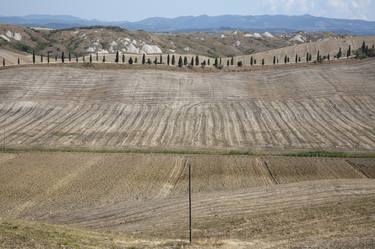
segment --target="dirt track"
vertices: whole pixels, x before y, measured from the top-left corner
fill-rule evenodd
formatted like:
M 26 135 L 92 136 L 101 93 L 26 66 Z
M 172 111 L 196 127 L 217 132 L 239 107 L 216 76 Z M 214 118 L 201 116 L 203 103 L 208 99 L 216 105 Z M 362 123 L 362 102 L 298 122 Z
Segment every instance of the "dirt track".
M 287 158 L 283 157 L 214 156 L 186 156 L 127 154 L 63 153 L 35 153 L 0 154 L 0 216 L 26 219 L 101 231 L 116 231 L 136 238 L 157 239 L 186 240 L 187 232 L 187 162 L 193 166 L 193 215 L 194 239 L 205 248 L 217 241 L 228 248 L 288 248 L 300 245 L 306 246 L 318 245 L 322 247 L 331 243 L 346 246 L 353 242 L 355 247 L 326 247 L 330 248 L 358 248 L 359 243 L 372 238 L 375 233 L 374 206 L 375 186 L 374 177 L 368 177 L 353 164 L 366 165 L 369 170 L 374 170 L 374 159 Z
M 103 148 L 151 147 L 162 148 L 205 148 L 212 149 L 221 148 L 263 150 L 272 149 L 281 150 L 296 149 L 370 151 L 375 150 L 375 87 L 373 83 L 375 76 L 375 60 L 370 60 L 362 63 L 343 65 L 329 65 L 238 73 L 190 73 L 144 70 L 102 70 L 48 67 L 16 68 L 0 70 L 0 131 L 5 133 L 5 145 L 10 146 L 21 146 L 70 147 L 81 146 Z

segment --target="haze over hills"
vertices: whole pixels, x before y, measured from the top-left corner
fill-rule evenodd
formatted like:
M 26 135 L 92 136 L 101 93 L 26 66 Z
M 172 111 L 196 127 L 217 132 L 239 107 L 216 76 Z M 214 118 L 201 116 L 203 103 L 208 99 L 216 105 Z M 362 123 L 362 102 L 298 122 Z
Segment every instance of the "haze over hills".
M 10 16 L 0 16 L 0 24 L 11 24 L 25 26 L 35 26 L 58 29 L 76 27 L 100 25 L 109 26 L 117 26 L 131 30 L 142 30 L 150 32 L 182 32 L 205 31 L 220 31 L 237 29 L 243 31 L 255 31 L 260 32 L 271 31 L 276 33 L 302 31 L 313 32 L 332 32 L 359 35 L 375 35 L 375 22 L 360 20 L 334 19 L 335 18 L 315 17 L 310 15 L 296 16 L 274 15 L 244 16 L 234 15 L 212 16 L 203 15 L 201 16 L 187 16 L 171 18 L 154 17 L 135 22 L 122 21 L 114 22 L 82 19 L 77 17 L 64 15 L 31 15 L 22 17 Z

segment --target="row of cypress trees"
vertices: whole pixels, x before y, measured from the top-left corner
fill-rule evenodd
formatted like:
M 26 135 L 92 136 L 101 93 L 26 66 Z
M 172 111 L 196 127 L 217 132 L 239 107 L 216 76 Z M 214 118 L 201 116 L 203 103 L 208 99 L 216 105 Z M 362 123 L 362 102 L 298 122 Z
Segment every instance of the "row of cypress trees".
M 210 59 L 205 60 L 201 63 L 199 56 L 191 57 L 190 62 L 186 56 L 179 56 L 178 61 L 176 61 L 175 55 L 167 54 L 166 64 L 174 66 L 176 65 L 179 67 L 187 66 L 191 67 L 196 66 L 203 66 L 210 65 L 211 63 Z M 361 48 L 355 51 L 355 57 L 363 57 L 374 56 L 375 52 L 374 45 L 370 49 L 366 44 L 364 40 Z M 153 61 L 149 58 L 146 59 L 146 55 L 143 53 L 142 60 L 142 65 L 149 64 L 164 64 L 163 56 L 156 57 Z M 325 60 L 330 60 L 330 54 L 323 57 L 318 49 L 316 60 L 316 62 L 320 63 Z M 66 58 L 70 63 L 72 60 L 72 56 L 69 51 L 67 58 L 65 57 L 65 53 L 61 51 L 61 62 L 65 63 Z M 222 58 L 215 58 L 213 66 L 217 68 L 223 68 Z M 138 63 L 137 57 L 130 57 L 127 62 L 130 64 Z M 350 58 L 353 54 L 351 46 L 351 44 L 346 52 L 346 57 Z M 306 63 L 312 62 L 312 54 L 307 51 L 306 58 Z M 229 58 L 231 59 L 227 59 L 226 64 L 228 66 L 234 66 L 234 57 Z M 335 58 L 339 58 L 343 57 L 343 53 L 341 47 L 338 52 L 335 56 Z M 115 63 L 120 63 L 120 54 L 117 50 L 115 58 Z M 249 63 L 252 66 L 258 64 L 255 58 L 251 57 Z M 293 62 L 297 63 L 301 62 L 301 57 L 297 53 Z M 285 54 L 284 60 L 284 64 L 290 63 L 290 58 Z M 273 65 L 279 64 L 279 59 L 274 56 L 273 59 Z M 36 56 L 34 51 L 32 55 L 32 61 L 34 65 L 36 62 Z M 122 54 L 121 60 L 122 64 L 126 62 L 125 54 Z M 47 53 L 46 59 L 48 64 L 50 61 L 50 53 Z M 92 63 L 94 58 L 91 53 L 89 57 L 89 62 Z M 243 61 L 238 61 L 236 66 L 240 67 L 243 65 Z M 43 53 L 40 56 L 40 62 L 43 63 L 44 59 Z M 106 58 L 104 54 L 101 61 L 104 63 L 106 62 Z M 96 62 L 100 61 L 99 60 L 99 55 L 100 54 L 96 53 Z M 261 66 L 265 65 L 265 59 L 263 58 L 261 62 Z M 4 57 L 2 62 L 3 66 L 7 65 Z M 58 57 L 56 54 L 54 58 L 57 63 Z M 75 61 L 78 62 L 78 56 L 75 56 Z M 84 63 L 86 60 L 84 55 L 82 59 Z M 20 60 L 18 57 L 18 65 L 20 64 Z

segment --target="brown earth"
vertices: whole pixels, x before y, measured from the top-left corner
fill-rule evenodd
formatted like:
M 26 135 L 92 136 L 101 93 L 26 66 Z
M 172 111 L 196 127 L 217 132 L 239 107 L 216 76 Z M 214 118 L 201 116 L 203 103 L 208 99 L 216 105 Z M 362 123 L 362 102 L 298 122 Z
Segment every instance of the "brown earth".
M 149 247 L 154 241 L 174 241 L 174 246 L 164 244 L 159 248 L 180 248 L 187 240 L 187 165 L 192 166 L 193 226 L 194 248 L 367 248 L 373 243 L 375 222 L 374 216 L 375 186 L 374 178 L 364 174 L 352 163 L 365 162 L 371 171 L 375 166 L 374 159 L 260 157 L 238 156 L 205 156 L 133 154 L 79 153 L 62 153 L 31 152 L 27 153 L 0 153 L 0 217 L 7 217 L 5 221 L 12 219 L 32 220 L 36 222 L 54 224 L 76 229 L 93 230 L 99 233 L 107 232 L 107 237 L 122 236 L 136 248 L 148 247 L 139 242 L 134 245 L 134 240 L 147 241 Z M 0 245 L 10 237 L 0 235 Z M 103 248 L 110 248 L 109 244 L 103 244 Z M 85 249 L 86 244 L 81 242 Z
M 281 151 L 306 150 L 362 151 L 373 152 L 375 147 L 375 104 L 374 99 L 375 87 L 373 83 L 375 60 L 369 60 L 353 64 L 330 64 L 311 67 L 300 67 L 238 73 L 194 73 L 150 70 L 102 70 L 62 67 L 23 67 L 0 70 L 0 129 L 5 137 L 5 145 L 12 147 L 82 147 L 116 149 L 138 148 L 145 149 L 154 148 L 188 150 L 196 149 L 217 150 L 223 149 L 261 151 L 276 150 Z
M 97 66 L 29 66 L 0 69 L 0 144 L 7 148 L 83 149 L 131 150 L 167 152 L 177 150 L 179 155 L 163 154 L 36 152 L 0 153 L 0 248 L 187 248 L 187 167 L 191 164 L 193 171 L 193 233 L 194 243 L 190 248 L 268 248 L 374 249 L 375 227 L 375 160 L 368 158 L 299 158 L 265 156 L 183 155 L 192 152 L 245 151 L 261 153 L 318 150 L 373 153 L 375 146 L 375 100 L 374 96 L 375 60 L 370 60 L 309 66 L 290 66 L 243 72 L 192 72 L 129 68 L 111 69 L 114 65 Z

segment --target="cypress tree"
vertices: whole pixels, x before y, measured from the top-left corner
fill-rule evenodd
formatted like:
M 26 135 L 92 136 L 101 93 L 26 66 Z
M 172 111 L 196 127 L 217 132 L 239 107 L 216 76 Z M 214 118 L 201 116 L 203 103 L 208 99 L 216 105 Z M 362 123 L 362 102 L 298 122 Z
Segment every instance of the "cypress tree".
M 312 61 L 312 54 L 309 54 L 309 61 Z
M 264 66 L 265 62 L 264 57 L 262 60 L 262 66 Z
M 330 54 L 328 54 L 327 56 L 328 62 L 330 59 Z
M 125 54 L 122 54 L 122 63 L 125 63 Z
M 233 67 L 234 64 L 234 57 L 232 57 L 230 63 Z
M 170 65 L 170 54 L 168 54 L 167 57 L 167 65 Z
M 199 66 L 199 56 L 197 55 L 195 59 L 195 62 L 196 66 Z
M 119 51 L 116 52 L 115 63 L 117 63 L 119 62 Z
M 47 62 L 49 65 L 50 61 L 50 52 L 48 52 L 47 55 Z
M 5 58 L 3 58 L 3 67 L 5 67 L 6 63 L 5 62 Z
M 18 65 L 20 65 L 20 60 L 19 57 L 17 63 L 18 61 Z
M 347 52 L 347 57 L 349 58 L 351 55 L 351 46 L 350 44 Z
M 157 57 L 155 57 L 154 62 L 155 65 L 159 64 L 158 63 Z
M 144 65 L 146 62 L 146 58 L 145 54 L 143 54 L 142 59 L 142 64 Z
M 191 57 L 191 62 L 190 64 L 193 68 L 194 64 L 194 57 Z
M 102 60 L 102 63 L 105 63 L 106 62 L 106 58 L 104 54 Z
M 209 58 L 207 61 L 207 65 L 209 65 L 210 67 L 211 62 Z
M 219 65 L 222 65 L 222 58 L 220 56 Z
M 58 57 L 59 56 L 55 55 L 55 62 L 57 62 Z
M 254 65 L 258 64 L 257 63 L 257 60 L 255 58 L 254 60 Z
M 77 55 L 76 56 L 76 61 L 78 64 L 79 60 L 79 59 Z
M 320 51 L 318 49 L 317 58 L 317 62 L 320 62 Z
M 179 67 L 183 67 L 183 61 L 181 55 L 179 58 L 178 65 Z
M 160 55 L 159 62 L 161 64 L 163 64 L 163 59 L 162 55 Z
M 287 64 L 287 56 L 285 55 L 284 59 L 284 63 Z
M 187 66 L 188 64 L 188 60 L 186 56 L 184 58 L 184 66 Z
M 63 51 L 62 53 L 61 60 L 63 64 L 65 61 L 65 56 Z
M 85 56 L 83 56 L 83 62 L 85 62 Z
M 273 60 L 273 65 L 277 64 L 276 63 L 276 57 L 274 55 Z
M 41 54 L 40 58 L 40 62 L 43 63 L 43 54 Z
M 137 64 L 138 62 L 138 57 L 135 57 L 134 62 L 134 64 Z
M 279 64 L 279 59 L 277 57 L 277 64 Z
M 309 53 L 307 51 L 306 58 L 306 62 L 309 62 Z
M 254 61 L 252 56 L 251 55 L 250 64 L 252 67 L 254 62 Z
M 147 64 L 151 65 L 152 63 L 150 58 L 148 58 L 147 63 Z
M 218 67 L 218 58 L 215 58 L 214 67 Z
M 301 57 L 299 55 L 298 60 L 298 62 L 301 62 Z
M 92 62 L 92 54 L 90 54 L 90 58 L 89 59 L 91 65 Z
M 298 55 L 296 53 L 295 62 L 296 63 L 298 63 Z
M 68 54 L 69 62 L 71 62 L 71 55 L 70 50 Z
M 175 55 L 173 55 L 172 58 L 172 65 L 175 65 Z
M 362 53 L 365 53 L 366 45 L 365 41 L 364 40 L 361 48 L 362 48 Z
M 133 62 L 134 62 L 132 57 L 130 57 L 128 62 L 130 66 L 131 64 L 132 66 Z
M 337 58 L 341 58 L 342 56 L 342 51 L 340 47 L 339 50 L 339 51 L 337 55 Z
M 228 59 L 227 61 L 227 65 L 229 68 L 230 64 L 230 61 Z
M 32 59 L 33 63 L 34 65 L 35 63 L 35 52 L 33 51 Z

